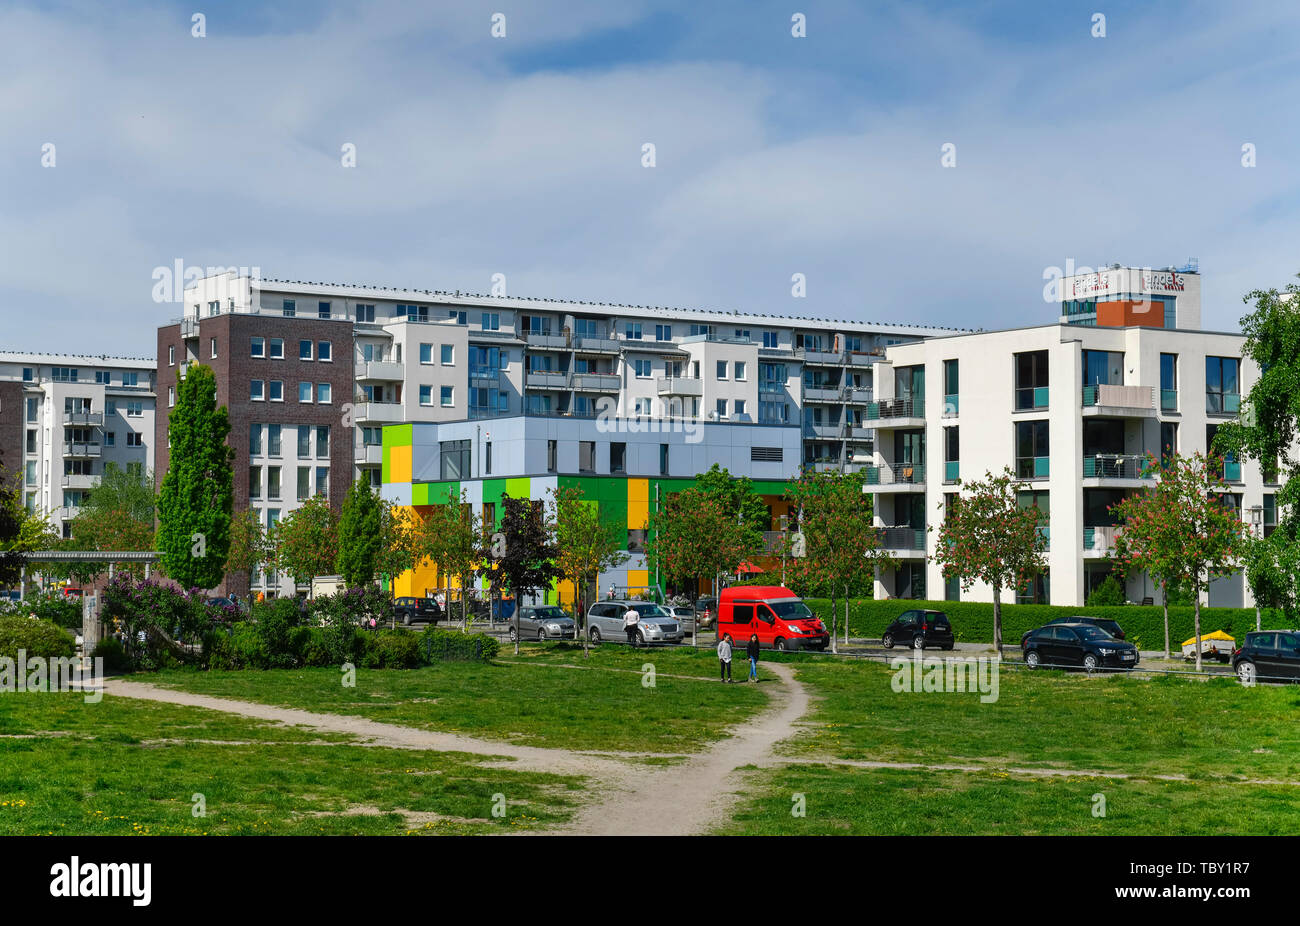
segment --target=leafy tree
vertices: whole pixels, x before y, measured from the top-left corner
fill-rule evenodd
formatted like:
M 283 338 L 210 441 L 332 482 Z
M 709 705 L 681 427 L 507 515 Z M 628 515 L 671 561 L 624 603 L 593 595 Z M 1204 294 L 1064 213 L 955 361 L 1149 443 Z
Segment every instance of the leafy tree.
M 158 501 L 159 523 L 157 545 L 161 565 L 167 575 L 186 588 L 214 589 L 224 576 L 233 506 L 233 451 L 226 442 L 230 429 L 227 409 L 216 405 L 216 382 L 211 368 L 195 363 L 177 385 L 177 399 L 169 419 L 170 451 L 168 472 L 164 475 Z
M 748 477 L 735 477 L 728 470 L 714 463 L 708 471 L 697 475 L 694 487 L 721 500 L 727 511 L 741 523 L 745 529 L 758 534 L 761 543 L 761 534 L 770 527 L 770 514 L 766 505 L 754 491 L 752 480 Z
M 1126 603 L 1125 589 L 1115 574 L 1111 573 L 1087 596 L 1086 607 L 1100 607 L 1121 606 Z
M 1267 537 L 1249 536 L 1244 547 L 1243 557 L 1246 578 L 1258 608 L 1265 607 L 1282 610 L 1289 626 L 1294 626 L 1300 611 L 1300 542 L 1288 532 L 1294 529 L 1294 522 L 1285 522 Z
M 387 499 L 379 498 L 377 502 L 379 510 L 379 535 L 380 541 L 375 563 L 378 574 L 388 580 L 411 570 L 416 565 L 422 523 L 412 508 L 397 505 Z
M 257 511 L 253 509 L 245 509 L 234 514 L 231 522 L 230 545 L 226 566 L 228 589 L 236 573 L 248 576 L 242 591 L 250 595 L 252 579 L 262 566 L 274 559 L 274 550 L 267 532 Z
M 276 524 L 271 533 L 272 542 L 275 550 L 274 560 L 276 567 L 292 576 L 298 585 L 309 584 L 313 577 L 331 574 L 338 555 L 338 528 L 336 516 L 327 498 L 321 494 L 308 499 L 288 516 Z
M 24 552 L 19 541 L 25 519 L 25 513 L 20 500 L 20 484 L 17 478 L 8 474 L 0 459 L 0 586 L 8 587 L 13 585 L 19 580 L 25 560 Z
M 1038 530 L 1040 514 L 1036 507 L 1019 505 L 1018 492 L 1026 486 L 1016 480 L 1008 467 L 999 476 L 987 471 L 983 480 L 957 482 L 961 492 L 944 515 L 939 530 L 935 559 L 942 564 L 944 578 L 960 580 L 963 590 L 969 590 L 977 580 L 992 587 L 994 610 L 994 641 L 1000 656 L 1002 652 L 1001 593 L 1003 589 L 1014 589 L 1032 580 L 1043 569 L 1042 554 L 1046 548 L 1046 540 Z
M 343 577 L 349 587 L 358 587 L 370 584 L 375 579 L 383 540 L 381 529 L 381 507 L 377 496 L 365 479 L 359 479 L 351 485 L 343 503 L 339 521 L 338 550 L 334 570 Z
M 477 517 L 463 490 L 450 498 L 447 504 L 432 506 L 417 543 L 421 558 L 437 563 L 438 581 L 442 584 L 449 620 L 451 616 L 451 580 L 455 579 L 461 590 L 461 602 L 462 630 L 468 631 L 467 587 L 480 557 L 480 531 Z
M 518 653 L 518 630 L 519 610 L 525 596 L 541 591 L 563 575 L 555 561 L 558 553 L 553 542 L 551 526 L 546 521 L 544 502 L 534 500 L 507 498 L 503 502 L 501 532 L 504 538 L 504 550 L 497 562 L 502 584 L 512 592 L 516 600 L 515 618 L 516 624 L 515 652 Z
M 575 623 L 584 639 L 584 654 L 589 655 L 587 636 L 582 628 L 586 604 L 584 592 L 588 582 L 593 581 L 603 572 L 619 564 L 624 558 L 621 541 L 608 524 L 600 519 L 598 502 L 586 499 L 580 487 L 552 489 L 556 555 L 555 562 L 563 577 L 573 585 L 575 596 Z
M 1144 569 L 1165 583 L 1180 579 L 1190 584 L 1195 612 L 1196 662 L 1198 671 L 1201 667 L 1201 594 L 1213 577 L 1230 573 L 1244 551 L 1246 529 L 1233 506 L 1225 505 L 1218 493 L 1225 491 L 1221 459 L 1197 453 L 1193 456 L 1171 456 L 1161 462 L 1149 456 L 1147 471 L 1160 474 L 1154 485 L 1130 496 L 1110 508 L 1123 527 L 1116 533 L 1115 560 L 1126 567 Z M 1167 607 L 1166 603 L 1166 653 L 1169 649 Z
M 798 526 L 804 537 L 803 580 L 826 591 L 831 599 L 831 628 L 832 652 L 837 652 L 837 598 L 842 598 L 844 605 L 844 643 L 849 642 L 849 600 L 852 593 L 869 594 L 877 570 L 891 566 L 896 561 L 882 548 L 880 532 L 873 526 L 871 500 L 863 491 L 863 476 L 858 473 L 818 472 L 810 468 L 803 470 L 788 496 L 798 512 Z
M 154 490 L 153 474 L 137 467 L 120 468 L 115 463 L 108 463 L 97 485 L 90 491 L 78 514 L 70 523 L 72 545 L 75 549 L 91 551 L 149 551 L 154 549 L 157 496 Z M 125 568 L 132 573 L 142 573 L 141 564 L 126 564 Z M 100 572 L 104 564 L 84 564 Z

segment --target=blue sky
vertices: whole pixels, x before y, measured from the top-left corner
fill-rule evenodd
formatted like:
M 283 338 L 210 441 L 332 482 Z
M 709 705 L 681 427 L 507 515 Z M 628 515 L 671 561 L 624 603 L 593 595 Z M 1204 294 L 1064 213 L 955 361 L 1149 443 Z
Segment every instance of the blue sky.
M 264 276 L 487 292 L 493 274 L 505 273 L 510 294 L 988 328 L 1052 320 L 1041 294 L 1046 268 L 1115 262 L 1156 267 L 1201 259 L 1206 327 L 1234 329 L 1248 289 L 1284 285 L 1300 268 L 1294 241 L 1300 212 L 1299 11 L 1295 3 L 1085 3 L 612 2 L 258 3 L 7 3 L 0 11 L 0 254 L 0 348 L 150 355 L 156 326 L 181 313 L 150 298 L 156 266 L 259 266 Z M 807 299 L 791 298 L 790 275 L 807 275 Z M 792 13 L 806 15 L 807 38 L 790 36 Z M 956 145 L 957 167 L 940 167 L 942 144 Z M 356 145 L 357 167 L 340 166 L 342 144 Z M 206 16 L 206 38 L 190 35 L 195 9 Z M 490 36 L 493 13 L 506 14 L 506 37 Z M 1106 15 L 1106 37 L 1091 36 L 1093 13 Z M 656 145 L 656 167 L 641 166 L 643 143 Z M 44 144 L 55 144 L 56 166 L 40 166 Z M 1256 167 L 1240 164 L 1245 143 L 1256 146 Z

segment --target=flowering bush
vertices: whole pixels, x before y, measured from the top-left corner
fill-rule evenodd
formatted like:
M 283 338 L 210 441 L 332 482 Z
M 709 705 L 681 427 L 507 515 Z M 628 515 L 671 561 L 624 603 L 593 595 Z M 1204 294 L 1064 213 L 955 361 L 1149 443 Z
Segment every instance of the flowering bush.
M 117 574 L 104 591 L 102 618 L 123 644 L 129 664 L 135 669 L 155 669 L 174 663 L 202 663 L 205 640 L 213 633 L 226 633 L 230 620 L 224 609 L 206 604 L 203 590 L 197 589 L 181 592 L 173 587 L 135 578 L 127 574 Z

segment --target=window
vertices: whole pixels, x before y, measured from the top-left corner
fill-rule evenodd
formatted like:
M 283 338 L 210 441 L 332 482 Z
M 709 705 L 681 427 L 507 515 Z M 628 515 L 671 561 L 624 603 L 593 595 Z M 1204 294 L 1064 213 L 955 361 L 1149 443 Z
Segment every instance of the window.
M 647 397 L 639 397 L 634 400 L 634 417 L 650 417 L 652 414 L 652 400 Z
M 1161 411 L 1176 411 L 1178 407 L 1177 380 L 1177 354 L 1161 353 L 1160 358 L 1160 403 Z
M 746 404 L 745 400 L 736 399 L 738 400 L 734 400 L 734 413 L 737 418 L 746 415 Z
M 314 342 L 309 339 L 303 339 L 299 341 L 299 352 L 298 356 L 300 361 L 311 361 L 314 357 Z
M 269 342 L 270 351 L 269 352 L 270 359 L 275 359 L 282 360 L 285 358 L 284 347 L 284 340 L 280 338 L 272 338 Z
M 672 341 L 672 332 L 671 325 L 664 325 L 660 324 L 655 326 L 655 339 L 658 341 Z
M 715 417 L 719 419 L 724 419 L 727 415 L 727 399 L 717 399 L 715 402 Z
M 1045 350 L 1015 354 L 1015 411 L 1046 408 L 1048 404 L 1048 352 Z
M 492 445 L 491 441 L 485 441 L 484 448 L 484 468 L 485 474 L 492 474 Z
M 38 410 L 39 398 L 32 397 L 27 399 L 26 410 L 26 421 L 30 423 L 38 422 Z
M 270 381 L 269 386 L 269 400 L 275 402 L 283 402 L 283 381 Z
M 944 483 L 955 483 L 959 478 L 959 463 L 960 459 L 959 438 L 959 427 L 943 427 L 944 453 Z
M 774 349 L 779 347 L 778 331 L 762 331 L 763 343 L 763 348 Z
M 714 326 L 710 325 L 692 324 L 688 328 L 688 332 L 689 336 L 693 337 L 702 335 L 711 337 L 714 333 Z
M 1048 420 L 1024 421 L 1015 423 L 1016 435 L 1016 470 L 1017 478 L 1029 479 L 1046 478 L 1050 476 L 1049 451 L 1049 435 Z
M 1239 362 L 1238 358 L 1220 357 L 1206 357 L 1206 412 L 1213 414 L 1237 414 L 1240 409 L 1239 378 Z
M 650 378 L 652 373 L 652 363 L 650 359 L 634 359 L 635 378 Z
M 625 326 L 625 335 L 628 340 L 642 340 L 642 324 L 629 322 Z
M 440 356 L 441 364 L 447 366 L 454 365 L 454 345 L 444 343 L 441 347 L 441 354 Z
M 217 338 L 213 337 L 210 340 L 210 358 L 215 360 L 218 356 Z M 125 380 L 126 378 L 124 375 L 124 385 L 128 385 Z
M 265 385 L 264 381 L 258 380 L 252 380 L 250 383 L 250 401 L 263 401 L 265 396 L 264 393 Z
M 95 383 L 98 385 L 104 385 L 111 384 L 111 374 L 107 371 L 95 371 Z
M 328 341 L 320 341 L 318 344 L 317 356 L 320 361 L 329 362 L 332 360 L 332 344 Z
M 440 442 L 441 479 L 446 480 L 458 480 L 470 477 L 470 453 L 471 441 L 466 440 Z
M 262 492 L 261 466 L 249 466 L 249 496 L 253 499 L 260 499 Z
M 419 362 L 426 365 L 432 363 L 432 344 L 424 343 L 419 344 Z
M 580 339 L 586 338 L 595 339 L 601 338 L 600 328 L 598 320 L 586 318 L 579 318 L 575 320 L 575 335 Z
M 1277 496 L 1274 494 L 1264 494 L 1262 497 L 1262 521 L 1263 533 L 1265 537 L 1269 537 L 1275 530 L 1278 522 L 1277 517 Z
M 718 360 L 716 363 L 716 378 L 719 380 L 726 380 L 727 378 L 728 366 L 726 361 L 722 360 Z
M 481 314 L 481 329 L 485 331 L 498 331 L 500 328 L 500 317 L 499 313 L 485 313 Z
M 32 429 L 26 430 L 26 454 L 37 454 L 37 431 Z M 107 440 L 114 432 L 107 432 L 106 437 L 106 443 L 111 446 L 111 441 Z
M 627 446 L 625 442 L 613 442 L 610 446 L 610 473 L 626 473 L 626 452 Z
M 106 399 L 105 404 L 105 415 L 111 415 L 116 414 L 117 409 L 116 400 Z
M 22 381 L 26 383 L 34 382 L 34 368 L 23 368 L 22 373 Z
M 328 383 L 319 383 L 317 386 L 317 404 L 332 404 L 332 386 Z
M 262 424 L 253 423 L 250 426 L 249 455 L 260 455 L 262 451 Z
M 448 317 L 455 320 L 457 325 L 467 325 L 467 312 L 462 310 L 453 310 L 448 311 Z
M 168 360 L 169 366 L 175 366 L 175 346 L 173 345 L 168 347 Z
M 129 418 L 137 418 L 143 416 L 143 401 L 130 401 L 126 403 L 127 410 L 125 415 Z
M 301 466 L 297 468 L 297 476 L 296 497 L 298 501 L 304 501 L 310 498 L 310 480 L 311 468 Z
M 547 443 L 547 472 L 554 473 L 558 471 L 558 440 L 550 439 Z
M 175 407 L 175 387 L 168 386 L 168 403 L 169 407 Z
M 296 316 L 296 300 L 292 299 L 284 299 L 282 303 L 282 312 L 285 317 L 292 317 Z
M 279 500 L 281 497 L 281 466 L 270 466 L 267 470 L 268 479 L 267 492 L 268 499 L 273 500 Z
M 252 337 L 251 344 L 250 356 L 254 358 L 265 358 L 266 354 L 266 350 L 265 339 L 260 337 Z
M 311 426 L 307 425 L 299 425 L 297 428 L 297 456 L 300 458 L 309 458 L 311 455 Z
M 1120 352 L 1085 350 L 1082 353 L 1082 385 L 1086 387 L 1103 384 L 1114 385 L 1124 385 L 1124 354 Z
M 1168 465 L 1178 452 L 1178 424 L 1174 422 L 1162 422 L 1160 426 L 1160 450 L 1162 465 Z
M 422 406 L 432 406 L 432 385 L 419 385 L 419 404 Z
M 745 381 L 746 377 L 746 363 L 737 361 L 734 365 L 734 379 L 737 381 Z
M 1215 440 L 1219 424 L 1207 424 L 1206 429 L 1206 448 L 1209 455 L 1222 457 L 1222 468 L 1219 474 L 1224 481 L 1231 482 L 1242 482 L 1242 469 L 1241 464 L 1232 453 L 1221 453 L 1215 447 Z
M 375 319 L 375 306 L 372 304 L 356 304 L 356 321 L 364 323 L 374 323 Z
M 957 415 L 959 411 L 959 361 L 955 359 L 943 360 L 944 404 L 944 415 Z
M 281 456 L 282 443 L 281 438 L 282 426 L 279 424 L 268 424 L 268 456 L 276 458 Z
M 579 441 L 579 471 L 582 473 L 595 473 L 595 441 Z
M 326 458 L 330 458 L 330 426 L 326 425 L 317 426 L 316 435 L 316 458 Z
M 550 335 L 550 319 L 543 316 L 537 316 L 525 315 L 522 319 L 523 330 L 525 334 Z
M 316 467 L 316 495 L 329 497 L 330 475 L 330 471 L 328 467 Z
M 440 387 L 440 403 L 441 407 L 452 407 L 454 403 L 453 400 L 453 387 L 449 385 L 444 385 Z
M 318 317 L 321 319 L 327 319 L 331 318 L 331 302 L 327 301 L 318 301 Z
M 299 382 L 298 398 L 299 404 L 311 404 L 313 400 L 313 383 L 309 382 Z
M 669 475 L 669 444 L 664 443 L 660 445 L 660 475 Z

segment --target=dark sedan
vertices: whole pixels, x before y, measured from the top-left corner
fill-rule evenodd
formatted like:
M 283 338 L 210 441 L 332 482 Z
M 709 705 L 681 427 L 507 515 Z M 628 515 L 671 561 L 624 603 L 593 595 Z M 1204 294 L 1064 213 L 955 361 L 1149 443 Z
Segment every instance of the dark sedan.
M 1111 668 L 1127 670 L 1135 668 L 1139 661 L 1139 653 L 1133 644 L 1117 639 L 1094 625 L 1083 623 L 1053 623 L 1029 632 L 1022 641 L 1025 663 L 1031 669 L 1042 667 L 1081 667 L 1090 671 L 1103 668 Z
M 913 609 L 904 612 L 892 622 L 882 635 L 882 645 L 887 649 L 891 649 L 897 644 L 919 649 L 930 647 L 937 647 L 946 650 L 953 649 L 955 640 L 952 628 L 946 613 L 932 610 Z
M 393 611 L 395 618 L 405 625 L 409 625 L 415 622 L 424 622 L 436 625 L 442 617 L 441 609 L 436 600 L 429 597 L 398 597 L 393 600 Z

